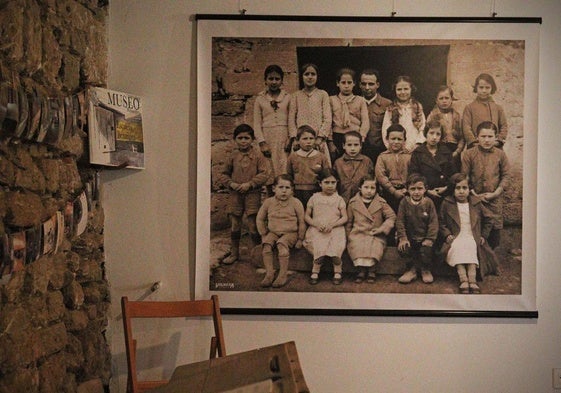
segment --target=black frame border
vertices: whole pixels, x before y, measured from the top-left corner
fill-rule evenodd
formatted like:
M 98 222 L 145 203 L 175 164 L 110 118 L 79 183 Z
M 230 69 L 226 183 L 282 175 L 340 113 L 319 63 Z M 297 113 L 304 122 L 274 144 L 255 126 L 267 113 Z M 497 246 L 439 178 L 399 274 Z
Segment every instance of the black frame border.
M 466 310 L 402 310 L 382 309 L 378 310 L 362 309 L 325 309 L 273 308 L 233 308 L 221 307 L 222 314 L 227 315 L 285 315 L 302 316 L 306 315 L 321 316 L 367 316 L 390 317 L 450 317 L 499 318 L 513 318 L 538 319 L 538 311 L 506 311 L 480 310 L 476 311 Z
M 339 22 L 396 22 L 427 23 L 537 23 L 542 24 L 542 17 L 398 17 L 394 16 L 390 17 L 374 16 L 316 16 L 294 15 L 262 15 L 232 14 L 194 14 L 194 20 L 225 20 L 262 21 L 276 21 Z

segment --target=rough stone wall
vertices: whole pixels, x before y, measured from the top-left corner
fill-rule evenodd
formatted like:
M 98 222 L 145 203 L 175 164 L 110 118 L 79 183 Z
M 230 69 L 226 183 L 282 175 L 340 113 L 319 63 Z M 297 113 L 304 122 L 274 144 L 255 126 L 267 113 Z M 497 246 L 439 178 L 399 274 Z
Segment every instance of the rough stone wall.
M 18 393 L 104 392 L 108 390 L 110 374 L 110 355 L 105 336 L 110 298 L 104 271 L 103 238 L 103 210 L 95 197 L 96 171 L 88 166 L 85 152 L 86 136 L 83 124 L 78 128 L 74 125 L 71 133 L 55 143 L 42 143 L 6 135 L 4 128 L 0 145 L 0 237 L 3 241 L 0 279 L 0 392 Z M 105 23 L 107 8 L 96 0 L 9 0 L 0 2 L 0 64 L 2 92 L 21 86 L 26 95 L 36 90 L 45 96 L 59 99 L 79 94 L 88 85 L 104 85 L 107 77 L 107 53 Z M 68 212 L 68 205 L 71 209 L 70 219 L 65 221 L 65 233 L 56 251 L 38 251 L 38 259 L 21 264 L 13 263 L 18 257 L 12 244 L 14 234 L 43 228 L 43 224 L 59 212 Z M 79 233 L 71 225 L 77 198 L 86 188 L 89 192 L 87 225 L 84 232 Z
M 235 127 L 243 122 L 253 125 L 253 108 L 255 95 L 264 89 L 263 72 L 268 64 L 279 64 L 285 73 L 284 87 L 289 93 L 299 89 L 297 55 L 296 48 L 306 46 L 381 46 L 422 44 L 416 41 L 356 39 L 279 39 L 223 38 L 213 41 L 212 122 L 212 192 L 211 217 L 213 230 L 227 228 L 229 224 L 227 216 L 223 208 L 226 198 L 225 191 L 216 183 L 217 175 L 223 164 L 223 159 L 232 150 L 232 134 Z M 510 225 L 520 225 L 522 217 L 522 172 L 524 135 L 523 124 L 524 74 L 524 42 L 518 41 L 423 40 L 423 45 L 451 45 L 448 60 L 448 82 L 454 90 L 456 101 L 454 106 L 461 114 L 466 104 L 474 100 L 473 86 L 476 76 L 483 71 L 494 76 L 498 89 L 493 98 L 506 110 L 509 133 L 504 149 L 508 155 L 512 167 L 513 179 L 511 186 L 505 193 L 505 224 Z M 426 113 L 433 107 L 425 108 Z

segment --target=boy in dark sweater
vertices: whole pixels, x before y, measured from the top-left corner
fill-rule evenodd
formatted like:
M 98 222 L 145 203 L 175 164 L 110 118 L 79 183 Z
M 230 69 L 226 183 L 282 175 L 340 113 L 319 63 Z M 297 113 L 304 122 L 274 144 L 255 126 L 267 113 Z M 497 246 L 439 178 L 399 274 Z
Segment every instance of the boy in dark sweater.
M 399 206 L 396 223 L 396 228 L 398 243 L 398 250 L 400 254 L 411 258 L 408 264 L 408 270 L 397 280 L 401 283 L 406 284 L 416 279 L 420 269 L 423 282 L 428 284 L 433 282 L 433 277 L 431 271 L 433 252 L 433 246 L 438 234 L 438 218 L 435 206 L 431 199 L 425 196 L 427 184 L 426 178 L 415 173 L 408 176 L 407 183 L 408 196 L 402 199 Z

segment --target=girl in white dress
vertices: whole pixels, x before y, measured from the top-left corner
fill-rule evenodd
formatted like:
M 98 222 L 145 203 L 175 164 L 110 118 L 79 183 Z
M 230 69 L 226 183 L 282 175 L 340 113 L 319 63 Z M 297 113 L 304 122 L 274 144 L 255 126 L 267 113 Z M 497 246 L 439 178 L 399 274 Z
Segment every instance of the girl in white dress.
M 467 177 L 465 174 L 457 173 L 450 178 L 451 188 L 453 188 L 453 195 L 445 198 L 441 207 L 439 221 L 440 233 L 445 242 L 442 248 L 442 252 L 446 257 L 448 265 L 456 267 L 460 282 L 459 293 L 481 293 L 476 280 L 476 274 L 480 264 L 479 256 L 484 255 L 481 250 L 492 227 L 493 219 L 487 208 L 483 206 L 480 199 L 471 195 Z
M 411 152 L 419 145 L 426 141 L 423 131 L 425 129 L 426 119 L 423 110 L 422 104 L 413 96 L 416 91 L 416 88 L 412 80 L 409 76 L 403 75 L 397 77 L 395 82 L 392 87 L 395 98 L 393 102 L 386 109 L 382 126 L 383 133 L 390 125 L 398 123 L 402 125 L 406 130 L 406 134 L 405 149 Z M 384 142 L 388 148 L 388 141 L 384 138 Z
M 309 200 L 306 207 L 305 220 L 309 226 L 305 234 L 304 246 L 313 256 L 313 267 L 309 282 L 313 285 L 318 283 L 320 271 L 323 261 L 328 257 L 332 260 L 334 273 L 333 280 L 334 285 L 342 284 L 342 255 L 346 246 L 345 224 L 348 218 L 344 200 L 337 192 L 338 174 L 331 168 L 320 171 L 318 176 L 321 192 L 315 193 Z

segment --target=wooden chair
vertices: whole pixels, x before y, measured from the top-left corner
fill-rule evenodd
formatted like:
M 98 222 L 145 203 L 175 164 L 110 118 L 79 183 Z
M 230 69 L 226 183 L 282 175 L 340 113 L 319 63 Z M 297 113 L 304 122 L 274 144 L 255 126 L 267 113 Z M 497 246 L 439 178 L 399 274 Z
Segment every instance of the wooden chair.
M 137 379 L 136 360 L 136 353 L 137 341 L 133 337 L 131 320 L 134 318 L 175 318 L 212 316 L 214 324 L 214 336 L 212 336 L 210 346 L 210 354 L 209 358 L 221 357 L 226 356 L 225 344 L 222 327 L 222 321 L 219 303 L 217 295 L 212 295 L 210 300 L 178 301 L 129 301 L 127 297 L 122 297 L 121 301 L 123 320 L 128 372 L 127 387 L 127 393 L 139 393 L 166 384 L 168 380 L 148 381 L 140 381 Z

